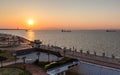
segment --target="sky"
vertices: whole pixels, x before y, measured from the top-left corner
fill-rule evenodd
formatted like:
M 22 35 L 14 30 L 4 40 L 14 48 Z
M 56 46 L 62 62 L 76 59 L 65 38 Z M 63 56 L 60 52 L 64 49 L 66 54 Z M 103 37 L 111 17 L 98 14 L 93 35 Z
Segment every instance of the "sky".
M 120 0 L 0 0 L 0 28 L 11 28 L 30 29 L 37 29 L 44 30 L 69 29 L 73 30 L 90 29 L 120 29 Z M 34 22 L 32 26 L 31 27 L 28 23 L 29 18 L 30 20 L 31 18 Z

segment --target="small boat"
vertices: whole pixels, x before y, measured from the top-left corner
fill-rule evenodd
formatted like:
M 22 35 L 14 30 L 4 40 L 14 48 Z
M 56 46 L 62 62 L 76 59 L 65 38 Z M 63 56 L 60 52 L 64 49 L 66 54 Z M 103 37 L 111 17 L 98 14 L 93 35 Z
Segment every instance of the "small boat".
M 28 32 L 26 31 L 30 31 L 30 29 L 26 29 L 25 31 Z
M 106 32 L 116 32 L 116 30 L 106 30 Z
M 24 30 L 27 32 L 29 30 Z
M 61 30 L 61 32 L 71 32 L 71 30 Z

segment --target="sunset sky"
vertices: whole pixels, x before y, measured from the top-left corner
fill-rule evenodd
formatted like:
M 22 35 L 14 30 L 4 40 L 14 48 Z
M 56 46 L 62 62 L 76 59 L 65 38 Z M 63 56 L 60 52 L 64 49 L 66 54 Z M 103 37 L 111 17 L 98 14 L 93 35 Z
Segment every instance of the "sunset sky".
M 0 28 L 14 28 L 37 29 L 45 30 L 58 29 L 78 29 L 76 30 L 85 29 L 120 29 L 120 0 L 0 0 Z M 33 25 L 29 25 L 28 20 L 33 20 Z

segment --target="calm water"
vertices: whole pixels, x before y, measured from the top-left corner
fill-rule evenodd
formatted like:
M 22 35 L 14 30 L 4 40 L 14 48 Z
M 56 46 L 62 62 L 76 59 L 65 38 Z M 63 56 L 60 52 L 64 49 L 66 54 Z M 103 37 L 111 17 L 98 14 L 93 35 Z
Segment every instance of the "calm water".
M 105 52 L 107 56 L 111 56 L 109 55 L 113 54 L 119 57 L 120 57 L 120 31 L 114 32 L 107 32 L 103 30 L 99 31 L 94 30 L 92 31 L 83 31 L 85 30 L 77 31 L 68 32 L 54 31 L 38 31 L 40 30 L 33 31 L 11 30 L 0 30 L 0 33 L 7 33 L 21 36 L 26 38 L 30 40 L 39 39 L 43 41 L 43 44 L 47 44 L 54 45 L 62 47 L 73 48 L 73 46 L 77 49 L 79 50 L 82 49 L 86 52 L 88 50 L 92 52 L 95 51 L 100 55 L 103 53 L 101 52 Z

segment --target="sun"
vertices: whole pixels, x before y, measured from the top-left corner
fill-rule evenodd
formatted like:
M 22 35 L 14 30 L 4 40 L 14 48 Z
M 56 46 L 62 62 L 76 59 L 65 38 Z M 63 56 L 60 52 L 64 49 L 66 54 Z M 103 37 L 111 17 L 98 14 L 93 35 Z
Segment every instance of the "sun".
M 34 23 L 34 22 L 31 18 L 29 21 L 28 19 L 28 24 L 31 25 L 35 24 Z

